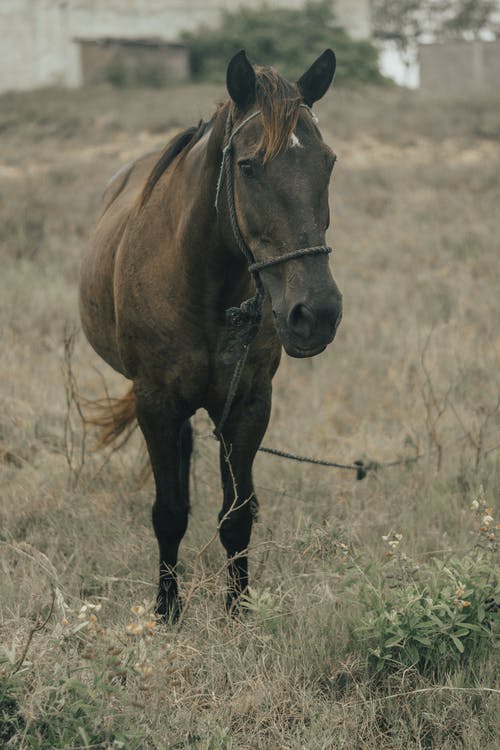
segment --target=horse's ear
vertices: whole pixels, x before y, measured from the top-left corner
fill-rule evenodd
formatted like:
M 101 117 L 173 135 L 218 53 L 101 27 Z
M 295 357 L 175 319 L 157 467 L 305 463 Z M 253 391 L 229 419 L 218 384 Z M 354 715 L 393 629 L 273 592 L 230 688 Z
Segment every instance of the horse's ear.
M 311 66 L 301 77 L 297 82 L 298 87 L 306 104 L 311 107 L 317 101 L 323 97 L 332 82 L 336 66 L 336 60 L 334 52 L 330 49 L 326 49 Z
M 226 77 L 227 88 L 231 98 L 240 110 L 244 110 L 252 104 L 255 98 L 255 74 L 253 68 L 248 59 L 244 50 L 240 50 L 231 60 L 228 65 Z

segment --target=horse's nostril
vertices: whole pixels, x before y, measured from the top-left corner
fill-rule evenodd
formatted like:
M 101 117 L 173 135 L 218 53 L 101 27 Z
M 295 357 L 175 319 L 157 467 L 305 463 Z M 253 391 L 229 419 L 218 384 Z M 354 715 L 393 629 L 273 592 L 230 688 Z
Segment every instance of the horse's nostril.
M 314 314 L 306 304 L 299 303 L 293 307 L 288 316 L 288 324 L 295 334 L 303 338 L 309 338 L 313 333 L 316 321 Z

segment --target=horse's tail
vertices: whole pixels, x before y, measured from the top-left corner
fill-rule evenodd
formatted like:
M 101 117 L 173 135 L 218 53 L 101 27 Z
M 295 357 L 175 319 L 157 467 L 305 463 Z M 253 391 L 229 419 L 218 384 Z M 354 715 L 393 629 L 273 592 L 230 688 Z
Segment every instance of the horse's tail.
M 136 400 L 132 386 L 129 391 L 122 397 L 113 399 L 109 398 L 88 402 L 85 417 L 86 422 L 99 428 L 100 432 L 96 448 L 102 448 L 113 444 L 122 438 L 117 447 L 125 444 L 133 433 L 137 425 L 136 418 Z

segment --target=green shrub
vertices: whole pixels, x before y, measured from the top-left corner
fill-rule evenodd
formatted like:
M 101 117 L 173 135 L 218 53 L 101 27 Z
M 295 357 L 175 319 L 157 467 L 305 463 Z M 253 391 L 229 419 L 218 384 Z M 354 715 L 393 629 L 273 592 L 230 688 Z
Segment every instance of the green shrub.
M 128 82 L 128 76 L 126 67 L 122 57 L 118 52 L 112 58 L 106 67 L 104 74 L 104 79 L 116 88 L 123 88 L 127 86 Z
M 143 62 L 135 71 L 135 83 L 140 87 L 157 88 L 157 89 L 165 87 L 167 80 L 164 66 L 159 63 L 149 62 Z
M 271 635 L 277 635 L 281 626 L 282 618 L 281 606 L 279 602 L 269 589 L 259 591 L 255 588 L 249 587 L 246 593 L 242 598 L 242 608 L 253 615 Z
M 500 590 L 498 570 L 493 564 L 492 553 L 479 550 L 460 558 L 453 558 L 445 561 L 437 560 L 418 566 L 408 573 L 409 562 L 405 557 L 402 561 L 392 560 L 400 572 L 389 577 L 377 575 L 372 580 L 369 572 L 358 591 L 362 614 L 359 623 L 353 627 L 353 638 L 358 642 L 372 668 L 378 672 L 404 667 L 415 667 L 420 673 L 441 676 L 470 659 L 479 660 L 487 656 L 493 647 L 499 624 L 498 605 Z
M 8 741 L 18 732 L 22 731 L 24 727 L 24 721 L 21 715 L 18 703 L 19 686 L 14 680 L 4 675 L 0 675 L 0 747 L 6 746 Z
M 291 78 L 300 76 L 310 65 L 314 59 L 328 47 L 333 48 L 337 57 L 336 82 L 384 83 L 386 79 L 379 73 L 377 49 L 368 42 L 351 39 L 343 29 L 335 23 L 331 3 L 321 0 L 317 2 L 308 2 L 302 9 L 275 8 L 264 5 L 258 9 L 245 8 L 224 12 L 222 23 L 217 29 L 202 27 L 197 31 L 184 33 L 184 40 L 190 48 L 191 71 L 194 78 L 219 81 L 223 80 L 227 62 L 241 48 L 245 49 L 250 59 L 261 64 L 274 65 Z

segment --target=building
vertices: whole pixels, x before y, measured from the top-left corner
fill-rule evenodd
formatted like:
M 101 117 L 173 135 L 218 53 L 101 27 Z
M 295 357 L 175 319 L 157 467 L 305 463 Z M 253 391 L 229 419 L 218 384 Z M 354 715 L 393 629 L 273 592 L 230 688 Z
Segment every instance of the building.
M 91 84 L 110 82 L 116 85 L 147 85 L 157 87 L 188 80 L 190 74 L 189 55 L 185 45 L 167 42 L 160 38 L 132 38 L 107 37 L 96 39 L 75 39 L 80 48 L 79 58 L 82 84 Z
M 128 44 L 128 53 L 138 58 L 141 54 L 154 55 L 154 44 L 169 43 L 165 50 L 169 54 L 177 73 L 177 80 L 181 79 L 186 66 L 181 60 L 183 54 L 177 45 L 182 31 L 195 29 L 202 24 L 216 24 L 220 19 L 222 10 L 247 5 L 259 6 L 262 0 L 159 0 L 0 0 L 0 91 L 26 89 L 49 85 L 78 86 L 88 79 L 89 59 L 101 59 L 120 43 L 123 49 Z M 339 21 L 354 38 L 368 38 L 370 34 L 370 0 L 332 0 Z M 304 0 L 266 0 L 269 5 L 300 8 Z
M 419 45 L 420 88 L 424 91 L 440 95 L 444 94 L 455 95 L 469 94 L 473 92 L 493 92 L 498 96 L 500 92 L 499 84 L 500 78 L 500 41 L 453 41 Z

